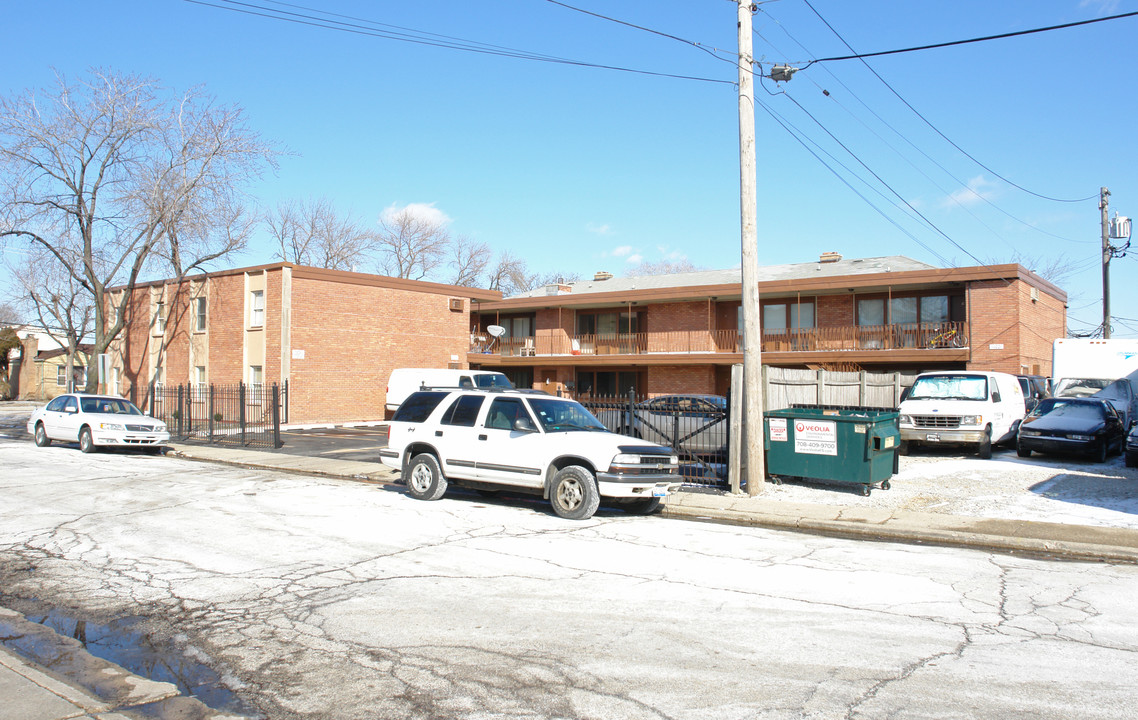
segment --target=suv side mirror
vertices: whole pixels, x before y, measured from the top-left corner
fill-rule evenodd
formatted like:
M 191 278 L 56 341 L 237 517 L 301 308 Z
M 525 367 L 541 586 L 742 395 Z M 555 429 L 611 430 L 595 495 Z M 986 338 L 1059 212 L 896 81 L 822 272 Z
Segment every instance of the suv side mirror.
M 522 415 L 515 419 L 513 426 L 513 430 L 524 432 L 538 432 L 538 428 L 528 416 Z

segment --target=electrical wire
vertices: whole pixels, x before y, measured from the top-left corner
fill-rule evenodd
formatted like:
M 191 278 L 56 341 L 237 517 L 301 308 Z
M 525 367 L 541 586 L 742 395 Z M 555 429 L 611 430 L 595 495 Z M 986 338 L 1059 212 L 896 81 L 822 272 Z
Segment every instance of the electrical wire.
M 330 19 L 296 12 L 278 10 L 254 3 L 235 0 L 182 0 L 188 3 L 242 14 L 354 34 L 447 49 L 540 62 L 615 71 L 650 76 L 735 86 L 736 81 L 704 77 L 661 72 L 581 61 L 452 38 L 420 31 L 396 32 L 369 27 L 361 23 Z M 302 6 L 278 3 L 312 13 L 323 13 L 316 9 Z M 381 24 L 370 21 L 361 21 L 374 26 Z
M 876 119 L 957 184 L 966 189 L 973 190 L 969 184 L 955 175 L 876 112 L 836 75 L 826 66 L 822 66 L 823 70 Z M 831 93 L 816 82 L 813 77 L 809 77 L 810 82 L 847 113 L 894 151 L 900 157 L 947 195 L 997 237 L 1000 237 L 998 233 L 981 221 L 912 161 L 907 153 L 903 153 L 882 137 L 852 111 L 846 107 Z M 972 191 L 978 199 L 1010 219 L 1038 233 L 1066 242 L 1076 244 L 1091 244 L 1098 241 L 1089 240 L 1077 240 L 1061 236 L 1038 227 L 1012 214 L 982 194 Z M 764 13 L 793 42 L 801 49 L 813 55 L 776 17 L 769 13 Z M 778 52 L 786 56 L 776 45 L 757 31 L 755 35 Z
M 1032 191 L 1010 180 L 981 162 L 957 144 L 935 126 L 914 107 L 861 57 L 854 55 L 850 59 L 856 58 L 860 60 L 891 92 L 929 127 L 947 142 L 960 152 L 979 166 L 1010 185 L 1026 193 L 1042 199 L 1057 202 L 1070 203 L 1083 202 L 1099 198 L 1097 194 L 1083 198 L 1071 199 L 1056 198 Z M 844 38 L 814 7 L 809 0 L 802 0 L 826 26 L 852 52 L 856 52 Z
M 857 54 L 813 60 L 810 64 L 855 59 L 860 59 L 926 50 L 1015 37 L 1075 27 L 1138 16 L 1138 11 L 1045 27 L 968 39 L 880 52 Z M 851 52 L 856 52 L 850 47 Z

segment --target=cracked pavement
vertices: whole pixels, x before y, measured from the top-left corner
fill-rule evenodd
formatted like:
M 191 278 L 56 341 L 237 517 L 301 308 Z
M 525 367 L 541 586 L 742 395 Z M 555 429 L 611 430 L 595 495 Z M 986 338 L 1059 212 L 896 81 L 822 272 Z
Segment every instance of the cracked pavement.
M 972 718 L 1130 718 L 1138 669 L 1138 566 L 1036 560 L 967 550 L 862 542 L 601 511 L 590 521 L 575 523 L 553 517 L 545 503 L 455 494 L 433 503 L 414 501 L 395 488 L 139 455 L 82 454 L 72 448 L 0 440 L 0 604 L 17 610 L 34 599 L 95 620 L 126 616 L 145 617 L 148 632 L 209 664 L 243 697 L 271 718 Z

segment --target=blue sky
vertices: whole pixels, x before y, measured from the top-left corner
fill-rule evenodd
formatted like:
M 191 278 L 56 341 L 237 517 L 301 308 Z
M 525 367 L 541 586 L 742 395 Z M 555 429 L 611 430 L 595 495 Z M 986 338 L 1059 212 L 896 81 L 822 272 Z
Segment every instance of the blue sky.
M 571 0 L 571 5 L 680 38 L 685 42 L 583 14 L 546 0 L 484 0 L 464 3 L 244 0 L 270 9 L 314 15 L 305 5 L 359 25 L 381 23 L 443 44 L 490 45 L 583 63 L 697 78 L 683 79 L 471 52 L 283 22 L 181 0 L 8 0 L 2 4 L 5 42 L 0 57 L 0 93 L 50 85 L 55 69 L 75 79 L 92 67 L 149 75 L 177 91 L 200 85 L 223 102 L 243 105 L 254 128 L 289 151 L 276 172 L 251 190 L 267 208 L 284 199 L 327 197 L 342 211 L 371 224 L 387 208 L 420 203 L 449 218 L 451 231 L 525 258 L 532 270 L 590 276 L 600 269 L 623 275 L 634 263 L 683 258 L 704 269 L 735 267 L 740 258 L 735 6 L 731 0 Z M 811 59 L 850 55 L 843 40 L 862 54 L 1005 33 L 1138 10 L 1138 0 L 960 0 L 948 4 L 906 0 L 777 0 L 755 14 L 755 53 L 764 70 L 784 61 L 802 68 L 789 83 L 757 86 L 759 259 L 762 264 L 808 262 L 827 250 L 854 257 L 900 254 L 940 266 L 1014 261 L 1067 269 L 1058 282 L 1068 292 L 1070 329 L 1087 331 L 1102 321 L 1098 188 L 1109 187 L 1111 214 L 1138 215 L 1138 173 L 1136 17 L 1021 37 L 868 59 L 837 61 L 807 65 Z M 1111 262 L 1114 337 L 1138 337 L 1137 253 Z M 267 263 L 273 250 L 262 239 L 232 265 Z

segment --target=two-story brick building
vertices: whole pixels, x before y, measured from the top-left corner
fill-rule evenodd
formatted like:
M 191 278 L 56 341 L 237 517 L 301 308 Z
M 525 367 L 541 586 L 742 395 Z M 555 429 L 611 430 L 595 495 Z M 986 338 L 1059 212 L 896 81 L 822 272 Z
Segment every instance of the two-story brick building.
M 506 300 L 493 291 L 278 263 L 206 274 L 177 285 L 167 280 L 138 285 L 128 304 L 126 330 L 111 346 L 110 392 L 140 397 L 152 377 L 169 385 L 245 382 L 254 386 L 288 382 L 288 421 L 294 424 L 382 419 L 387 379 L 395 367 L 478 367 L 503 371 L 517 384 L 586 395 L 689 393 L 727 393 L 730 365 L 742 362 L 740 270 L 709 271 L 650 277 L 616 278 L 600 273 L 593 280 L 551 286 Z M 939 269 L 901 256 L 844 260 L 830 252 L 815 262 L 761 268 L 762 362 L 775 366 L 908 371 L 943 368 L 972 368 L 1049 375 L 1051 341 L 1066 334 L 1065 292 L 1018 265 Z M 500 338 L 488 331 L 493 324 L 504 328 Z
M 835 253 L 825 253 L 817 262 L 760 267 L 762 363 L 774 366 L 888 371 L 966 368 L 1049 375 L 1052 340 L 1066 335 L 1066 293 L 1018 264 L 942 269 L 899 256 L 845 260 Z M 592 280 L 551 286 L 520 296 L 476 303 L 473 342 L 467 361 L 473 366 L 504 371 L 518 384 L 566 390 L 576 395 L 692 393 L 727 393 L 730 365 L 742 362 L 740 269 L 618 279 L 601 272 Z M 486 329 L 494 324 L 505 328 L 505 335 L 497 341 Z
M 395 367 L 465 367 L 468 348 L 471 302 L 501 299 L 499 292 L 278 263 L 198 275 L 178 286 L 167 280 L 138 285 L 128 303 L 126 329 L 112 345 L 109 391 L 141 399 L 151 379 L 171 386 L 243 383 L 256 387 L 288 382 L 288 420 L 293 423 L 339 422 L 382 419 L 387 379 Z M 121 297 L 122 289 L 109 292 L 116 304 Z

